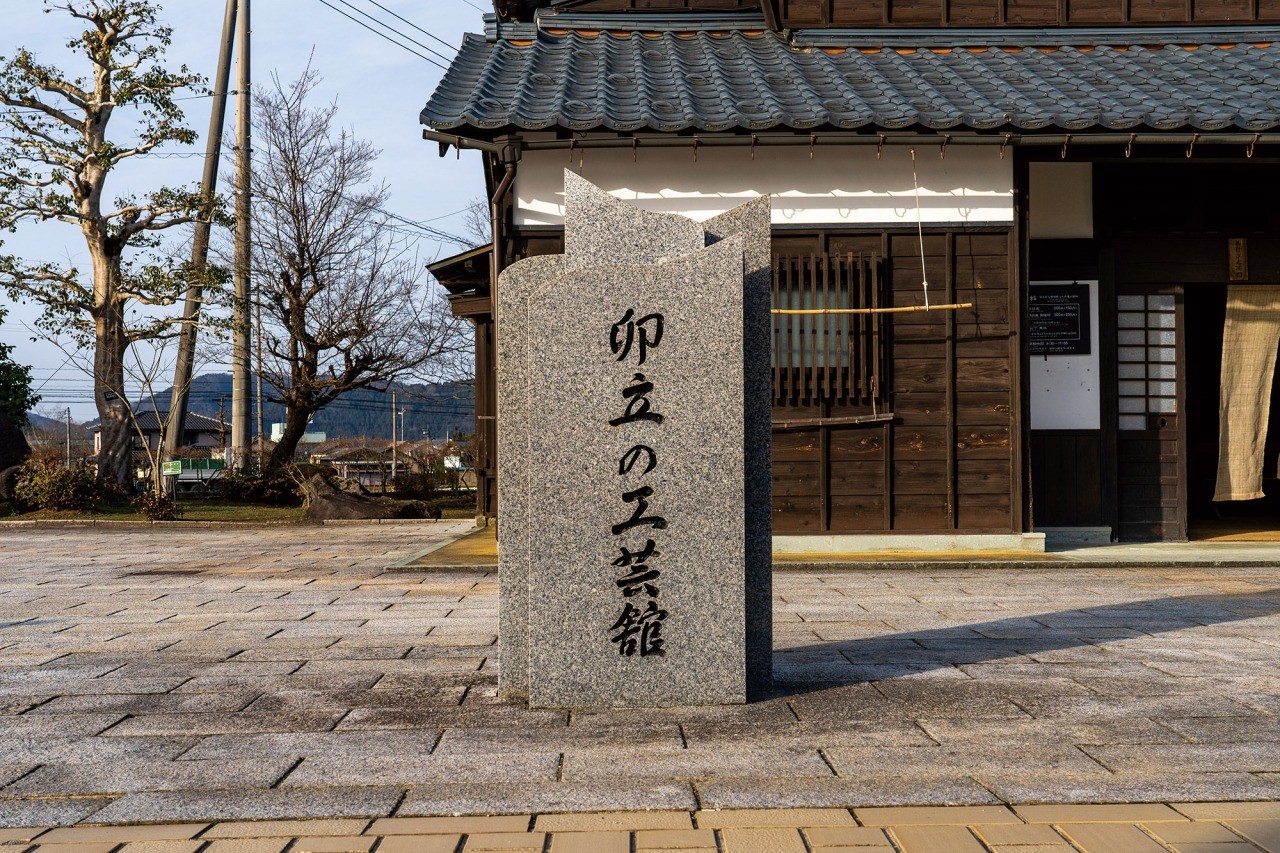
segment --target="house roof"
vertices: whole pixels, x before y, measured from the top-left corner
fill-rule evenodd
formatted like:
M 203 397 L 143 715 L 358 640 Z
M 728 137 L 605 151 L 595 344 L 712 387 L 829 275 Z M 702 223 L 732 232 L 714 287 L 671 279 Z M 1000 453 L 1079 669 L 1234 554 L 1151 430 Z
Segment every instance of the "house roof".
M 225 422 L 221 422 L 217 419 L 192 412 L 187 412 L 184 421 L 184 431 L 201 432 L 213 432 L 226 431 L 230 428 Z M 140 412 L 136 412 L 134 416 L 137 422 L 137 428 L 144 432 L 159 432 L 159 422 L 154 411 L 148 410 Z M 101 429 L 101 424 L 96 424 L 91 428 L 95 433 Z M 167 411 L 163 416 L 168 417 Z
M 684 29 L 643 29 L 618 18 L 605 29 L 557 28 L 554 16 L 536 24 L 493 24 L 486 35 L 467 35 L 454 62 L 420 116 L 423 123 L 439 130 L 465 128 L 481 131 L 565 129 L 577 131 L 701 131 L 962 129 L 1017 132 L 1043 130 L 1266 130 L 1280 124 L 1280 29 L 1242 28 L 1227 42 L 1229 31 L 1187 28 L 1178 31 L 1130 29 L 1124 35 L 1054 31 L 947 33 L 948 47 L 931 30 L 917 33 L 913 47 L 909 33 L 798 32 L 782 35 L 733 23 L 734 15 Z

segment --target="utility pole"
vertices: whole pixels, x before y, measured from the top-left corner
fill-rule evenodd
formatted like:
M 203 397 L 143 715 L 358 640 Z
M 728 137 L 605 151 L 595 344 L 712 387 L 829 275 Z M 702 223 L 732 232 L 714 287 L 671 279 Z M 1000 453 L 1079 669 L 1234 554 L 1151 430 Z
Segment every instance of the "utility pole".
M 71 451 L 71 411 L 68 406 L 65 411 L 66 433 L 66 466 L 69 470 L 72 466 Z
M 254 335 L 255 369 L 254 375 L 257 419 L 256 427 L 257 435 L 257 470 L 260 475 L 263 470 L 264 419 L 263 404 L 262 365 L 262 314 L 260 300 L 255 300 L 255 331 Z
M 233 382 L 231 439 L 233 460 L 230 468 L 244 471 L 248 457 L 250 438 L 249 388 L 251 368 L 250 335 L 252 319 L 249 313 L 251 272 L 250 234 L 251 230 L 251 150 L 250 127 L 251 91 L 250 0 L 239 0 L 237 23 L 238 57 L 236 152 L 235 211 L 236 215 L 234 281 Z
M 228 462 L 226 451 L 225 420 L 224 416 L 226 396 L 221 394 L 218 399 L 218 406 L 219 442 L 223 455 L 224 464 Z
M 202 305 L 202 287 L 199 277 L 206 269 L 212 222 L 212 211 L 197 222 L 193 239 L 191 261 L 192 270 L 197 278 L 186 290 L 170 409 L 172 422 L 183 424 L 188 410 L 189 392 L 193 372 L 198 320 Z M 214 198 L 219 170 L 237 12 L 237 0 L 227 0 L 209 128 L 207 136 L 204 169 L 201 185 L 202 197 L 210 204 Z M 182 429 L 166 434 L 166 450 L 171 457 L 180 445 Z
M 397 392 L 393 389 L 391 393 L 391 409 L 392 419 L 391 442 L 392 446 L 391 471 L 391 478 L 393 489 L 395 479 L 397 475 L 398 462 L 397 455 L 397 426 L 396 422 L 397 416 Z

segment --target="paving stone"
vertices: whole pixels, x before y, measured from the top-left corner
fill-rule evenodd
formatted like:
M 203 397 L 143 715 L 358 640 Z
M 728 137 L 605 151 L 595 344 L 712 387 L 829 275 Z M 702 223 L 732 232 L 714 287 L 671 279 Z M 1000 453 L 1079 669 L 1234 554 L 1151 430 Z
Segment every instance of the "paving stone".
M 232 839 L 212 841 L 202 853 L 281 853 L 289 843 L 287 839 Z
M 482 833 L 467 834 L 464 850 L 473 851 L 535 851 L 539 853 L 544 850 L 546 842 L 546 833 L 538 832 Z
M 402 787 L 378 787 L 305 789 L 237 790 L 199 792 L 128 793 L 94 815 L 95 822 L 122 823 L 170 820 L 229 819 L 265 819 L 349 816 L 384 816 L 393 809 L 404 793 Z
M 565 749 L 562 772 L 565 780 L 608 779 L 616 776 L 619 761 L 627 766 L 627 775 L 634 777 L 704 778 L 733 776 L 756 777 L 760 775 L 760 768 L 767 767 L 774 773 L 791 777 L 831 777 L 832 770 L 816 749 L 800 747 L 759 747 L 727 741 L 716 744 L 704 744 L 686 749 L 663 750 L 626 745 L 588 750 Z
M 321 819 L 317 820 L 266 820 L 221 822 L 211 827 L 202 837 L 206 838 L 283 837 L 325 837 L 355 835 L 360 834 L 370 822 L 363 819 Z
M 441 833 L 486 832 L 522 832 L 530 829 L 531 815 L 525 814 L 508 815 L 482 815 L 462 817 L 451 816 L 431 817 L 395 817 L 378 819 L 366 830 L 366 834 L 387 836 L 400 835 L 424 835 Z
M 249 690 L 217 694 L 90 694 L 57 696 L 30 713 L 36 714 L 61 713 L 69 711 L 84 711 L 127 715 L 173 713 L 203 713 L 240 711 L 260 695 Z
M 1079 847 L 1092 853 L 1167 853 L 1166 849 L 1136 826 L 1121 824 L 1084 824 L 1062 823 L 1057 826 L 1065 836 Z
M 414 836 L 410 835 L 383 837 L 377 847 L 379 853 L 456 853 L 461 839 L 461 835 L 454 834 L 450 835 Z
M 320 756 L 307 758 L 280 783 L 282 788 L 313 787 L 324 785 L 375 785 L 390 778 L 412 786 L 427 782 L 489 782 L 556 781 L 561 755 L 555 752 L 530 752 L 512 751 L 502 755 L 500 760 L 489 754 L 469 754 L 446 756 L 429 755 L 415 756 L 410 755 Z
M 819 827 L 805 828 L 803 834 L 812 847 L 817 848 L 862 847 L 891 848 L 891 843 L 883 829 L 875 827 Z
M 985 771 L 975 775 L 979 782 L 1007 802 L 1120 803 L 1144 803 L 1156 800 L 1182 800 L 1199 797 L 1228 797 L 1234 799 L 1270 800 L 1280 796 L 1280 783 L 1267 779 L 1265 774 L 1250 774 L 1241 772 L 1187 773 L 1171 767 L 1167 772 L 1111 773 L 1101 770 L 1091 774 L 1042 772 L 1028 767 L 1021 771 L 1012 770 L 1000 773 Z
M 195 853 L 208 842 L 201 839 L 182 841 L 147 841 L 126 843 L 118 853 Z
M 1013 824 L 1021 824 L 1023 820 L 1003 806 L 969 806 L 965 807 L 910 807 L 858 808 L 853 811 L 859 823 L 865 826 L 883 827 L 897 824 L 926 825 Z
M 1082 805 L 1023 805 L 1013 807 L 1016 814 L 1029 823 L 1063 824 L 1092 823 L 1149 823 L 1171 821 L 1186 821 L 1188 817 L 1163 804 L 1106 804 Z
M 33 798 L 27 799 L 6 801 L 0 804 L 0 828 L 9 827 L 53 826 L 74 824 L 96 813 L 110 802 L 110 798 L 58 799 Z
M 959 826 L 931 825 L 933 826 L 913 826 L 895 827 L 890 830 L 903 853 L 986 853 L 985 848 L 967 828 Z
M 551 853 L 631 853 L 631 835 L 624 831 L 591 831 L 589 832 L 560 832 L 552 834 L 550 847 Z
M 972 827 L 976 835 L 990 846 L 1004 846 L 1057 845 L 1063 844 L 1062 838 L 1051 826 L 1045 825 L 1005 824 L 979 824 Z
M 686 782 L 646 780 L 604 780 L 593 782 L 467 783 L 437 783 L 413 786 L 397 811 L 397 815 L 440 815 L 473 813 L 582 812 L 642 809 L 695 809 L 698 803 L 691 786 Z
M 290 756 L 295 759 L 321 755 L 333 758 L 344 756 L 359 758 L 385 753 L 400 754 L 429 754 L 440 736 L 439 730 L 427 730 L 415 732 L 375 733 L 367 732 L 330 732 L 276 733 L 211 736 L 200 741 L 181 755 L 181 760 L 202 761 L 210 760 L 231 761 L 262 756 Z
M 1203 802 L 1199 803 L 1181 802 L 1170 803 L 1174 809 L 1195 821 L 1238 820 L 1280 820 L 1280 802 Z
M 167 824 L 151 826 L 114 827 L 92 826 L 65 827 L 52 829 L 39 839 L 41 843 L 61 843 L 76 844 L 94 842 L 120 842 L 167 841 L 192 839 L 209 826 L 205 823 L 194 824 Z
M 710 829 L 637 829 L 634 834 L 637 850 L 704 848 L 716 849 L 715 832 Z
M 699 828 L 719 829 L 731 827 L 850 826 L 856 825 L 853 815 L 846 809 L 726 809 L 722 810 L 700 810 L 693 816 Z
M 46 796 L 69 796 L 105 793 L 111 794 L 150 791 L 216 790 L 231 787 L 268 788 L 282 778 L 292 765 L 292 759 L 277 757 L 267 761 L 260 758 L 256 760 L 201 762 L 194 761 L 166 762 L 137 761 L 127 758 L 104 765 L 45 765 L 0 792 L 0 797 L 41 795 Z
M 797 829 L 782 829 L 732 828 L 721 831 L 725 853 L 806 853 L 806 847 Z
M 1147 827 L 1148 831 L 1164 842 L 1173 844 L 1194 843 L 1232 843 L 1240 841 L 1240 837 L 1219 823 L 1196 821 L 1189 823 L 1155 823 Z
M 206 735 L 239 733 L 328 731 L 343 717 L 341 712 L 320 711 L 319 712 L 207 714 L 148 714 L 132 717 L 111 728 L 107 734 L 116 737 L 180 734 Z
M 0 827 L 0 844 L 17 844 L 29 841 L 46 831 L 47 827 L 14 827 L 6 828 Z
M 689 814 L 685 811 L 619 811 L 573 814 L 550 814 L 538 815 L 534 825 L 535 829 L 550 832 L 568 832 L 622 830 L 691 829 L 693 825 Z
M 915 774 L 900 776 L 874 776 L 867 774 L 855 778 L 747 779 L 734 778 L 705 780 L 696 782 L 701 804 L 709 808 L 733 809 L 767 807 L 893 806 L 923 803 L 985 804 L 999 802 L 993 794 L 971 778 L 936 774 Z
M 88 843 L 78 843 L 74 844 L 62 843 L 39 844 L 35 849 L 44 853 L 108 853 L 118 846 L 118 842 L 92 842 Z
M 1280 849 L 1280 820 L 1242 820 L 1230 819 L 1227 825 L 1232 829 L 1247 839 L 1270 853 L 1277 853 Z
M 370 837 L 332 836 L 330 837 L 318 837 L 298 838 L 291 849 L 300 853 L 368 853 L 377 839 Z

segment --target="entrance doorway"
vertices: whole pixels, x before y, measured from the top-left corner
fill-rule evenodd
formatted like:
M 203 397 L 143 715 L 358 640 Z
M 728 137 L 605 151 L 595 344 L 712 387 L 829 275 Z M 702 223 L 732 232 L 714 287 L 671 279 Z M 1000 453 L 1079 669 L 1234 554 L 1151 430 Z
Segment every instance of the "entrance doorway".
M 1280 482 L 1277 478 L 1277 456 L 1280 452 L 1280 370 L 1273 379 L 1263 482 L 1264 498 L 1251 501 L 1216 503 L 1212 501 L 1218 466 L 1219 440 L 1219 413 L 1223 336 L 1227 297 L 1227 285 L 1192 285 L 1184 289 L 1187 472 L 1186 495 L 1190 539 L 1207 539 L 1280 541 Z

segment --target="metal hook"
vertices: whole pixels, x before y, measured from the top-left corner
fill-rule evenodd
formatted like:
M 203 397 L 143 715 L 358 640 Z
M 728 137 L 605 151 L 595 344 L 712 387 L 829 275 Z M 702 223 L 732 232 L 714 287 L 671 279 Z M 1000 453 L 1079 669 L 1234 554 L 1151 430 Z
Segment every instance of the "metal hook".
M 633 137 L 632 144 L 633 162 L 637 162 L 638 160 L 637 150 L 638 146 L 638 138 Z
M 756 134 L 751 134 L 751 158 L 753 162 L 756 158 L 756 146 L 758 138 Z
M 1065 159 L 1067 155 L 1067 151 L 1068 145 L 1071 139 L 1071 134 L 1065 134 L 1061 150 L 1061 159 Z
M 951 136 L 945 133 L 940 148 L 940 159 L 945 159 L 945 151 L 947 146 L 951 139 Z
M 1136 133 L 1130 133 L 1128 141 L 1125 148 L 1125 155 L 1126 159 L 1131 158 L 1132 147 L 1134 142 L 1136 138 Z
M 881 159 L 883 149 L 885 142 L 885 136 L 879 133 L 878 138 L 876 153 L 877 160 Z
M 1005 159 L 1007 147 L 1011 139 L 1011 134 L 1007 133 L 1004 134 L 1002 142 L 999 149 L 999 156 L 1001 160 Z
M 576 144 L 576 138 L 571 137 L 568 156 L 570 163 L 573 163 Z
M 809 158 L 812 159 L 814 158 L 814 152 L 816 141 L 816 134 L 810 134 Z
M 455 136 L 455 140 L 456 160 L 460 160 L 461 148 L 461 140 L 460 136 Z
M 699 137 L 695 134 L 693 137 L 693 157 L 695 164 L 698 160 Z
M 1193 133 L 1192 137 L 1185 155 L 1188 160 L 1193 156 L 1193 150 L 1199 136 L 1199 133 Z
M 1254 156 L 1254 149 L 1260 137 L 1260 133 L 1255 133 L 1253 138 L 1249 145 L 1245 156 L 1250 159 Z

